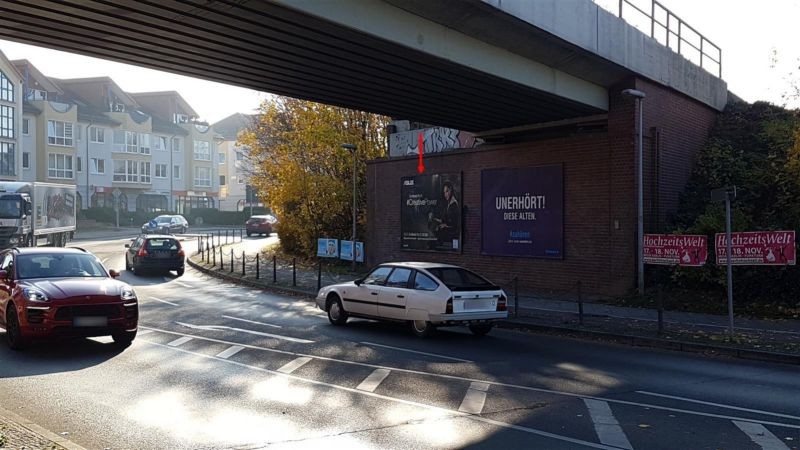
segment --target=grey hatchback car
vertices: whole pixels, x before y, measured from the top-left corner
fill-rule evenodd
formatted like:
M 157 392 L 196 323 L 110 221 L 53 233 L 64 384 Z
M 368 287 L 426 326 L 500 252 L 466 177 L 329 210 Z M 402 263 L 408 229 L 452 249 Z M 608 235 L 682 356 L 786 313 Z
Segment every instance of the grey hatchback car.
M 142 225 L 141 230 L 142 234 L 152 234 L 156 233 L 161 234 L 173 234 L 177 233 L 184 234 L 188 229 L 188 222 L 182 215 L 161 215 Z

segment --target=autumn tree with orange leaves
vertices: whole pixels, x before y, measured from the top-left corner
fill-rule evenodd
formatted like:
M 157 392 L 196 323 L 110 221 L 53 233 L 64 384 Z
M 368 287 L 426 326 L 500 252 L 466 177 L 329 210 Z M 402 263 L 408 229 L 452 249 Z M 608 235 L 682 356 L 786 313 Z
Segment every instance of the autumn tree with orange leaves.
M 352 185 L 353 157 L 350 151 L 340 146 L 345 143 L 356 144 L 356 193 L 358 236 L 363 241 L 366 221 L 366 161 L 386 155 L 385 129 L 389 118 L 374 114 L 285 97 L 277 97 L 262 103 L 259 117 L 239 138 L 239 143 L 250 148 L 248 163 L 251 183 L 259 193 L 260 200 L 273 209 L 279 220 L 279 236 L 283 250 L 290 253 L 311 256 L 316 253 L 316 239 L 322 237 L 350 239 L 352 223 Z

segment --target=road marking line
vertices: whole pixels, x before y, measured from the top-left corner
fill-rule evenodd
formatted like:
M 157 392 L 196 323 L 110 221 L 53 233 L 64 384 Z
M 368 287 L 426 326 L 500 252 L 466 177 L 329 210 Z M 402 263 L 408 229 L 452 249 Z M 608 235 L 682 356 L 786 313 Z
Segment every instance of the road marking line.
M 223 318 L 227 318 L 229 319 L 236 320 L 248 323 L 257 324 L 275 328 L 282 328 L 282 326 L 259 322 L 246 319 L 239 318 L 225 315 L 222 315 Z
M 251 330 L 225 326 L 209 325 L 196 325 L 179 322 L 176 321 L 175 323 L 189 328 L 196 329 L 216 331 L 224 331 L 228 330 L 233 331 L 237 331 L 255 335 L 269 337 L 286 341 L 306 344 L 313 343 L 315 341 L 268 333 Z
M 441 355 L 440 354 L 430 353 L 397 347 L 391 346 L 376 343 L 361 341 L 363 342 L 359 342 L 364 345 L 381 347 L 395 350 L 418 354 L 453 360 L 463 362 L 471 363 L 474 361 L 464 359 Z
M 191 337 L 185 336 L 168 343 L 167 345 L 172 347 L 176 347 L 181 345 L 192 340 L 193 338 Z
M 628 450 L 632 450 L 632 447 L 624 432 L 615 418 L 607 402 L 584 398 L 583 400 L 587 407 L 596 432 L 601 443 Z
M 234 355 L 244 349 L 244 347 L 240 346 L 232 346 L 227 349 L 217 354 L 216 357 L 224 359 L 226 359 Z
M 383 366 L 379 365 L 300 353 L 283 350 L 243 344 L 196 335 L 192 335 L 141 325 L 140 328 L 145 328 L 164 333 L 182 336 L 189 336 L 206 341 L 234 345 L 242 345 L 248 348 L 274 353 L 290 355 L 297 357 L 304 356 L 323 361 L 327 361 L 363 367 L 378 368 L 399 372 L 453 380 L 473 382 L 484 382 L 492 386 L 496 386 L 550 394 L 582 399 L 585 398 L 619 404 L 706 417 L 718 418 L 728 420 L 735 420 L 793 429 L 800 429 L 800 425 L 766 421 L 734 416 L 725 415 L 668 407 L 660 405 L 607 398 L 588 396 L 574 393 L 507 383 L 474 379 L 453 375 L 442 374 L 402 368 Z
M 593 448 L 604 450 L 619 450 L 618 448 L 555 434 L 540 430 L 499 421 L 480 416 L 463 413 L 457 411 L 412 401 L 388 396 L 375 393 L 305 378 L 290 374 L 285 374 L 275 371 L 230 360 L 222 359 L 179 348 L 169 347 L 163 344 L 142 340 L 145 343 L 170 349 L 202 358 L 211 359 L 249 369 L 315 385 L 321 386 L 401 404 L 409 405 L 442 413 L 450 414 L 454 418 L 461 417 L 505 428 L 519 431 Z
M 486 383 L 476 382 L 472 382 L 469 389 L 467 391 L 458 410 L 470 414 L 481 414 L 486 398 L 486 392 L 490 386 Z
M 752 409 L 704 401 L 688 398 L 644 391 L 636 391 L 636 393 L 653 396 L 666 398 L 683 401 L 718 407 L 743 411 L 791 419 L 796 420 L 800 420 L 800 416 L 795 416 L 784 414 L 770 412 L 756 409 Z
M 312 360 L 312 358 L 306 357 L 299 357 L 286 364 L 278 369 L 276 370 L 282 373 L 289 374 L 293 372 L 307 363 Z
M 142 336 L 154 332 L 151 330 L 138 330 L 137 333 L 138 336 Z
M 764 450 L 789 450 L 789 447 L 762 425 L 756 423 L 736 421 L 734 419 L 733 423 L 742 431 L 747 434 L 750 439 Z
M 175 303 L 164 300 L 154 297 L 151 296 L 150 299 L 153 300 L 164 303 L 174 306 L 181 306 Z
M 192 286 L 185 283 L 179 281 L 175 281 L 175 284 L 177 284 L 183 287 L 188 289 L 192 289 L 193 288 Z
M 389 374 L 391 370 L 383 369 L 376 369 L 366 378 L 358 385 L 356 389 L 369 392 L 374 392 L 375 390 L 380 384 Z

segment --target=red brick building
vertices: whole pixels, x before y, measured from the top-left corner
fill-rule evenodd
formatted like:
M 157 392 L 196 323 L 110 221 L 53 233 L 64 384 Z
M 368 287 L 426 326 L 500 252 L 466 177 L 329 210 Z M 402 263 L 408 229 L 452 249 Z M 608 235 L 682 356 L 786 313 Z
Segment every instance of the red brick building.
M 456 264 L 476 270 L 503 285 L 518 276 L 520 285 L 530 289 L 562 291 L 572 289 L 580 279 L 586 293 L 620 296 L 636 286 L 636 241 L 637 227 L 636 172 L 638 117 L 635 100 L 621 96 L 622 89 L 633 88 L 645 92 L 647 96 L 643 102 L 644 202 L 645 232 L 662 231 L 667 218 L 677 210 L 680 194 L 689 178 L 695 156 L 709 135 L 718 110 L 662 85 L 637 78 L 609 89 L 609 109 L 607 114 L 580 119 L 534 125 L 483 136 L 488 143 L 477 147 L 425 155 L 425 174 L 462 172 L 462 244 L 458 253 L 410 251 L 401 249 L 401 178 L 417 175 L 417 155 L 370 161 L 367 173 L 368 190 L 366 251 L 368 265 L 397 260 L 422 260 Z M 486 255 L 482 253 L 481 174 L 482 169 L 531 167 L 558 164 L 563 167 L 563 256 L 559 259 Z

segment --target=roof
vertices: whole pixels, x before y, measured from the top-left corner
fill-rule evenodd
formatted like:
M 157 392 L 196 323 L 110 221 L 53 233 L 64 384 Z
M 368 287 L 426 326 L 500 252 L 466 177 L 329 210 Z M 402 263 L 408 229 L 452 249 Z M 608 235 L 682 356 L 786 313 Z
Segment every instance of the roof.
M 256 114 L 249 114 L 235 113 L 213 124 L 212 127 L 216 133 L 220 134 L 225 140 L 232 141 L 236 141 L 238 136 L 239 132 L 247 127 L 256 120 L 257 116 Z
M 24 78 L 22 74 L 15 65 L 13 61 L 8 60 L 4 53 L 0 50 L 0 60 L 5 60 L 14 72 L 13 73 L 18 79 L 24 81 Z
M 21 59 L 12 61 L 11 62 L 23 76 L 23 79 L 30 89 L 32 87 L 25 78 L 26 73 L 34 78 L 41 88 L 48 92 L 54 92 L 61 95 L 63 92 L 57 84 L 53 82 L 50 78 L 41 73 L 31 62 L 26 59 Z
M 110 86 L 113 93 L 122 101 L 131 106 L 138 106 L 138 103 L 111 78 L 107 76 L 103 76 L 99 77 L 84 78 L 68 79 L 61 79 L 49 78 L 63 87 L 68 87 L 76 85 L 108 83 Z
M 155 115 L 151 115 L 152 120 L 151 122 L 152 130 L 155 132 L 164 133 L 174 135 L 182 135 L 184 136 L 189 134 L 189 132 L 183 128 L 171 122 L 162 119 Z M 145 112 L 150 110 L 144 109 Z
M 145 104 L 147 104 L 149 100 L 161 98 L 171 98 L 175 99 L 180 107 L 189 115 L 197 117 L 197 113 L 181 95 L 176 91 L 159 91 L 155 92 L 128 93 L 131 97 Z

